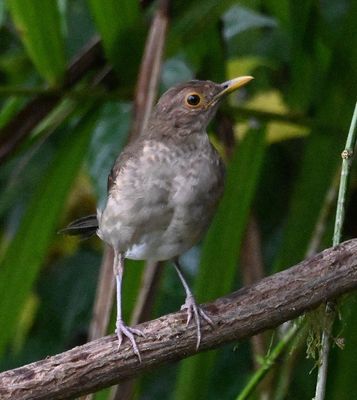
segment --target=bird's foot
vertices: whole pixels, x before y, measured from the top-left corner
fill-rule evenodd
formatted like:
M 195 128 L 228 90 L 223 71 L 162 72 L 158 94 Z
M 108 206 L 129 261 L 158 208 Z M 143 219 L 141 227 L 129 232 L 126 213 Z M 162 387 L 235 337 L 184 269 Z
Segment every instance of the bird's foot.
M 191 320 L 194 319 L 196 325 L 197 333 L 197 337 L 196 350 L 198 349 L 201 341 L 201 319 L 207 322 L 211 326 L 215 326 L 212 320 L 203 310 L 196 302 L 195 298 L 191 295 L 186 297 L 185 303 L 182 305 L 181 310 L 187 310 L 187 319 L 186 326 L 188 326 Z
M 131 345 L 135 354 L 138 358 L 141 363 L 141 357 L 134 335 L 140 336 L 143 337 L 145 336 L 143 332 L 141 330 L 133 328 L 126 326 L 122 320 L 117 320 L 116 325 L 116 329 L 115 331 L 117 335 L 118 341 L 118 347 L 119 349 L 121 345 L 124 337 L 127 337 L 131 343 Z

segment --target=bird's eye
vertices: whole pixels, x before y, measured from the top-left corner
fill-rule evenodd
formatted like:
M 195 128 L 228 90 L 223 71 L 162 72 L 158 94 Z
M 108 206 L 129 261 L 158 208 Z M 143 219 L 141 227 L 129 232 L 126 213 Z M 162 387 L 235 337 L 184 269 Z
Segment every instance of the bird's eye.
M 201 97 L 199 94 L 195 93 L 191 93 L 187 95 L 185 100 L 187 105 L 191 107 L 192 108 L 198 107 L 201 103 Z

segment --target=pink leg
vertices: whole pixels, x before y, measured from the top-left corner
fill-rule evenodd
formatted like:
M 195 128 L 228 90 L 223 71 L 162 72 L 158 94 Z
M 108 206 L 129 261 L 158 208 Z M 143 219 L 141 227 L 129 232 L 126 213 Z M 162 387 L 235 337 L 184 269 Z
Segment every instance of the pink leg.
M 114 258 L 114 272 L 116 280 L 117 298 L 117 313 L 116 328 L 116 332 L 118 339 L 118 348 L 120 348 L 122 342 L 124 337 L 127 337 L 130 341 L 134 352 L 137 356 L 141 363 L 141 356 L 138 348 L 136 342 L 134 335 L 143 336 L 145 335 L 139 330 L 134 328 L 129 327 L 124 323 L 122 318 L 121 297 L 121 291 L 123 275 L 124 265 L 124 255 L 114 250 L 115 255 Z
M 212 326 L 215 325 L 211 319 L 202 309 L 197 303 L 183 275 L 178 260 L 175 260 L 174 263 L 175 268 L 182 283 L 185 290 L 186 296 L 185 302 L 180 309 L 187 309 L 187 321 L 186 326 L 190 323 L 191 319 L 194 318 L 196 326 L 197 332 L 197 338 L 196 349 L 198 349 L 201 341 L 201 319 L 202 319 Z

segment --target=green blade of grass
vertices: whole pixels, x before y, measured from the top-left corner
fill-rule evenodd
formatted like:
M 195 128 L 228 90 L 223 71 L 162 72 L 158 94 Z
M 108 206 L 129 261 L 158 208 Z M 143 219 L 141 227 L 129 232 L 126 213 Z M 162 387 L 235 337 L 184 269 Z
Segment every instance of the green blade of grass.
M 118 50 L 115 47 L 118 37 L 123 29 L 133 24 L 139 15 L 139 4 L 137 1 L 129 0 L 89 0 L 89 5 L 97 27 L 100 32 L 107 55 L 110 56 Z
M 198 299 L 213 299 L 227 293 L 232 289 L 236 275 L 240 249 L 246 225 L 261 169 L 265 148 L 265 128 L 250 130 L 250 131 L 235 152 L 229 165 L 227 175 L 225 193 L 214 221 L 207 235 L 203 247 L 200 270 L 196 282 L 195 292 Z M 210 378 L 217 352 L 211 351 L 183 361 L 179 373 L 175 396 L 177 400 L 192 398 L 206 398 L 205 393 L 210 385 Z
M 60 82 L 64 74 L 66 62 L 64 47 L 64 41 L 61 29 L 61 19 L 56 0 L 37 1 L 29 0 L 10 0 L 7 4 L 14 22 L 17 30 L 29 56 L 36 67 L 40 75 L 52 86 Z
M 89 117 L 85 118 L 73 129 L 73 133 L 66 135 L 62 140 L 61 145 L 53 162 L 52 167 L 48 170 L 33 197 L 24 216 L 16 235 L 10 243 L 3 257 L 0 270 L 0 324 L 4 329 L 0 329 L 0 355 L 4 350 L 6 345 L 13 335 L 20 314 L 47 253 L 48 247 L 56 229 L 58 220 L 68 192 L 86 153 L 92 130 L 92 125 L 96 114 L 92 113 Z
M 6 125 L 9 121 L 16 113 L 19 109 L 23 103 L 23 99 L 22 99 L 18 97 L 12 96 L 7 98 L 7 99 L 4 103 L 0 111 L 0 129 Z
M 142 27 L 140 17 L 140 13 L 139 2 L 135 0 L 88 0 L 91 12 L 94 18 L 95 24 L 101 36 L 106 56 L 121 76 L 121 80 L 125 81 L 129 77 L 134 78 L 141 55 L 141 50 L 143 46 L 145 35 L 142 34 Z
M 337 143 L 337 138 L 332 135 L 323 135 L 316 132 L 310 136 L 307 145 L 305 156 L 302 164 L 302 168 L 292 198 L 291 205 L 285 229 L 283 240 L 278 253 L 274 266 L 274 272 L 294 264 L 303 259 L 315 228 L 318 217 L 326 194 L 336 170 L 338 158 L 336 156 Z

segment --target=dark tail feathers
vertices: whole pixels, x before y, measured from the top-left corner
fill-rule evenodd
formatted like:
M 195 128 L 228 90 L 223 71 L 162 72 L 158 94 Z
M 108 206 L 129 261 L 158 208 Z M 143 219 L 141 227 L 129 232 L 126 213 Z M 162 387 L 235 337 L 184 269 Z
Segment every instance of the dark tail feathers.
M 78 235 L 85 239 L 90 237 L 95 234 L 98 228 L 98 222 L 97 217 L 95 214 L 83 217 L 72 222 L 66 227 L 57 232 L 61 234 L 72 235 Z

